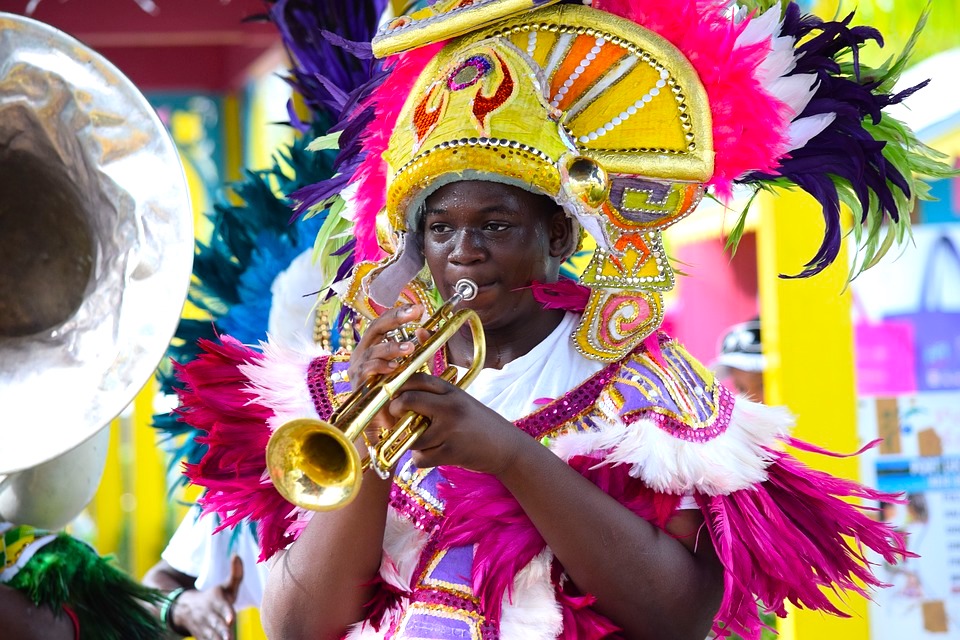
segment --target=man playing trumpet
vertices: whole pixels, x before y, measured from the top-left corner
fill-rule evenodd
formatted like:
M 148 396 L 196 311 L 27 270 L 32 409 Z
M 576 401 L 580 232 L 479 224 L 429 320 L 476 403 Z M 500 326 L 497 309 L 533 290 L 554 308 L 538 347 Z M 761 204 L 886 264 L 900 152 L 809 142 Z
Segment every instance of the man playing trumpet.
M 673 339 L 659 330 L 663 294 L 675 280 L 660 230 L 693 211 L 708 188 L 722 196 L 737 184 L 812 184 L 790 158 L 821 157 L 818 177 L 837 185 L 823 140 L 863 124 L 806 112 L 806 105 L 831 105 L 838 85 L 816 81 L 821 58 L 791 49 L 812 28 L 840 34 L 777 3 L 761 15 L 727 12 L 726 4 L 593 1 L 591 5 L 496 0 L 439 7 L 386 26 L 371 45 L 388 71 L 352 101 L 339 141 L 341 174 L 297 193 L 300 210 L 328 209 L 325 253 L 344 261 L 329 289 L 368 324 L 351 356 L 304 352 L 267 342 L 257 351 L 226 336 L 182 370 L 181 417 L 207 433 L 208 455 L 186 473 L 205 488 L 204 507 L 223 516 L 225 526 L 255 519 L 264 558 L 274 557 L 261 612 L 268 635 L 279 638 L 704 638 L 710 631 L 758 638 L 762 629 L 756 602 L 782 616 L 787 602 L 842 615 L 820 587 L 860 591 L 880 584 L 845 535 L 894 562 L 906 553 L 901 537 L 844 498 L 881 498 L 877 492 L 805 467 L 786 452 L 792 419 L 787 411 L 735 397 Z M 363 462 L 359 479 L 325 454 L 327 441 L 308 431 L 299 440 L 307 454 L 263 460 L 269 441 L 289 423 L 332 424 L 362 460 L 408 413 L 424 417 L 426 427 L 392 468 Z M 480 317 L 485 349 L 478 350 L 478 332 L 452 331 L 442 348 L 420 346 L 432 333 L 399 330 L 433 316 L 437 301 L 450 299 L 462 278 L 475 282 L 477 295 L 456 304 Z M 864 216 L 905 220 L 894 204 L 914 179 L 908 169 L 871 155 L 882 176 L 853 190 L 866 195 Z M 368 419 L 343 421 L 359 397 L 402 372 L 404 381 Z M 296 497 L 346 484 L 358 489 L 331 509 Z M 560 274 L 587 234 L 597 246 L 574 280 Z M 897 99 L 851 76 L 835 79 L 885 105 Z M 299 472 L 289 501 L 266 479 L 292 470 Z M 806 275 L 819 271 L 837 255 L 830 233 Z M 465 389 L 448 376 L 473 367 L 483 367 Z M 789 65 L 761 64 L 774 49 Z M 824 35 L 824 54 L 833 55 L 840 47 Z M 920 157 L 925 151 L 906 145 L 903 157 Z

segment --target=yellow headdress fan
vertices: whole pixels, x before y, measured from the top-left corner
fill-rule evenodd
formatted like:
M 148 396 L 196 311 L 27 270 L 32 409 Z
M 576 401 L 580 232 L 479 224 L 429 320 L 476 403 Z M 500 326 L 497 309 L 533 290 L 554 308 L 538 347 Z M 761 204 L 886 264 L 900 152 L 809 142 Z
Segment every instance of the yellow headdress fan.
M 839 202 L 853 203 L 860 254 L 853 273 L 875 263 L 891 244 L 879 236 L 905 239 L 913 201 L 927 192 L 924 178 L 949 176 L 949 168 L 910 135 L 893 134 L 904 127 L 883 111 L 912 92 L 890 93 L 906 57 L 874 70 L 837 60 L 877 36 L 874 31 L 803 15 L 797 4 L 744 2 L 743 8 L 717 1 L 592 0 L 588 5 L 531 0 L 450 0 L 385 25 L 373 43 L 375 54 L 388 57 L 384 79 L 344 121 L 358 135 L 341 149 L 338 164 L 346 169 L 337 180 L 303 190 L 300 207 L 327 206 L 336 183 L 356 187 L 352 280 L 334 284 L 349 304 L 366 316 L 392 304 L 424 266 L 416 254 L 416 211 L 431 189 L 459 179 L 499 180 L 554 197 L 596 241 L 598 248 L 580 281 L 592 290 L 574 340 L 584 355 L 607 362 L 622 357 L 659 326 L 662 317 L 661 294 L 674 285 L 674 273 L 662 248 L 661 230 L 692 211 L 706 190 L 727 199 L 736 185 L 799 187 L 819 200 L 826 224 L 822 244 L 799 276 L 813 276 L 838 258 L 843 234 Z M 386 219 L 396 234 L 391 259 L 384 261 L 374 233 L 374 219 Z

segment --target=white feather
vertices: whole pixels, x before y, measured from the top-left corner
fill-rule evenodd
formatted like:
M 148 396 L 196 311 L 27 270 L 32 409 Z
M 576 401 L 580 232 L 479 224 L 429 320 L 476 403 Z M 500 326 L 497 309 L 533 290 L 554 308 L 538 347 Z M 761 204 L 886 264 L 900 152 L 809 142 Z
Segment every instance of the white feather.
M 390 585 L 402 591 L 408 591 L 412 589 L 413 576 L 427 540 L 427 535 L 419 529 L 412 525 L 409 519 L 404 518 L 391 508 L 388 511 L 384 536 L 384 554 L 380 570 L 381 577 Z
M 514 581 L 512 598 L 506 593 L 503 600 L 500 634 L 501 640 L 553 640 L 561 633 L 563 623 L 562 614 L 551 579 L 551 565 L 553 554 L 547 548 L 517 574 Z
M 790 120 L 796 118 L 808 104 L 817 90 L 818 84 L 815 74 L 799 74 L 778 78 L 770 83 L 767 88 L 770 93 L 791 109 Z
M 789 149 L 797 149 L 801 148 L 812 138 L 817 135 L 833 122 L 836 116 L 834 112 L 830 112 L 793 120 L 788 129 L 789 143 Z
M 763 61 L 757 66 L 755 75 L 766 88 L 775 80 L 791 72 L 796 66 L 796 52 L 794 48 L 794 40 L 789 37 L 778 37 L 771 40 L 771 50 Z
M 734 43 L 737 48 L 751 45 L 776 36 L 780 32 L 781 22 L 780 6 L 778 2 L 765 12 L 748 20 L 746 25 Z M 743 11 L 738 11 L 734 20 L 739 23 L 746 19 L 747 12 Z
M 311 397 L 307 383 L 307 375 L 310 362 L 316 357 L 330 353 L 315 345 L 295 348 L 289 347 L 268 337 L 268 341 L 261 343 L 263 358 L 256 362 L 240 365 L 239 369 L 250 381 L 248 388 L 254 395 L 257 401 L 272 410 L 274 414 L 268 420 L 268 426 L 273 430 L 290 420 L 298 418 L 319 418 Z
M 317 300 L 316 292 L 321 288 L 324 281 L 323 274 L 319 267 L 313 260 L 313 249 L 308 249 L 295 258 L 286 269 L 277 276 L 271 286 L 272 299 L 268 322 L 268 333 L 275 339 L 281 339 L 290 344 L 308 344 L 313 342 L 314 310 Z
M 785 408 L 767 406 L 738 398 L 733 409 L 730 422 L 725 432 L 706 442 L 689 442 L 678 438 L 657 426 L 653 420 L 643 419 L 629 426 L 618 419 L 602 425 L 597 432 L 563 434 L 552 441 L 550 448 L 565 461 L 576 455 L 605 452 L 603 464 L 625 464 L 630 466 L 630 473 L 658 492 L 674 494 L 702 493 L 708 495 L 722 495 L 752 486 L 767 479 L 766 470 L 772 460 L 768 449 L 776 449 L 793 424 L 793 418 Z

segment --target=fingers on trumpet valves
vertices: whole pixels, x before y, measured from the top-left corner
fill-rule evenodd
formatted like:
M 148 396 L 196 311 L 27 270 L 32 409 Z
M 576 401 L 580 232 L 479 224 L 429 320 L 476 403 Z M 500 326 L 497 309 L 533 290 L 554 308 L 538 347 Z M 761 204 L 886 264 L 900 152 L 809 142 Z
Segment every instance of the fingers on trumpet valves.
M 416 331 L 420 325 L 416 323 L 407 323 L 395 329 L 389 331 L 385 334 L 384 341 L 407 342 L 416 341 L 417 337 Z

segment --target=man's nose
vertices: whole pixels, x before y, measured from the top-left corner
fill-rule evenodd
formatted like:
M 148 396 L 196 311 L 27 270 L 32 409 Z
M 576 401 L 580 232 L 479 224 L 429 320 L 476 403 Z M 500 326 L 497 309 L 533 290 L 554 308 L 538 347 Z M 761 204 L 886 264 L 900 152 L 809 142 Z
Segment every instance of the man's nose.
M 449 260 L 457 264 L 465 264 L 480 261 L 485 257 L 486 251 L 480 230 L 463 229 L 456 232 L 452 249 L 449 255 Z

